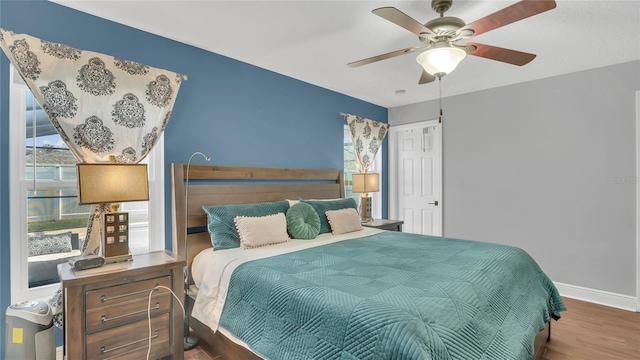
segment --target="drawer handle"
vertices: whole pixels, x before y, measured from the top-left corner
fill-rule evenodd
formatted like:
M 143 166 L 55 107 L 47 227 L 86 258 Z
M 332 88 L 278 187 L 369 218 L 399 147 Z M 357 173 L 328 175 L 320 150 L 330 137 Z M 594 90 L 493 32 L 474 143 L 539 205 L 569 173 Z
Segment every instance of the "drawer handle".
M 120 295 L 110 297 L 106 297 L 106 295 L 102 294 L 100 299 L 102 304 L 103 303 L 107 302 L 105 301 L 113 300 L 121 298 L 135 295 L 143 293 L 150 293 L 148 292 L 152 290 L 154 291 L 158 291 L 157 288 L 159 285 L 159 283 L 156 283 L 155 287 L 152 289 L 138 291 Z
M 145 338 L 140 340 L 135 341 L 115 347 L 110 349 L 106 349 L 104 345 L 100 348 L 101 354 L 105 354 L 131 345 L 137 344 L 137 343 L 149 341 L 149 338 Z M 159 330 L 155 330 L 154 335 L 150 338 L 153 339 L 158 338 L 159 336 Z
M 112 317 L 108 318 L 103 314 L 101 318 L 102 323 L 106 323 L 106 322 L 137 314 L 141 313 L 145 313 L 149 310 L 145 309 L 143 310 L 137 311 Z M 149 309 L 152 310 L 158 310 L 160 307 L 160 303 L 156 302 L 155 306 Z

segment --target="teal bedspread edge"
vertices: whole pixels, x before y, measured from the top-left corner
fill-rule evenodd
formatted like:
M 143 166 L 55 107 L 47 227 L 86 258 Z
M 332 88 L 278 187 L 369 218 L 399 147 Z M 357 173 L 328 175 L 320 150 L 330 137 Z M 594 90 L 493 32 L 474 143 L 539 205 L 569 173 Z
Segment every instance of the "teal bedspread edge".
M 521 249 L 505 245 L 394 232 L 385 232 L 371 236 L 349 240 L 246 263 L 238 267 L 232 275 L 220 325 L 247 344 L 253 351 L 267 359 L 528 359 L 533 358 L 533 338 L 551 318 L 557 319 L 566 308 L 555 286 L 530 256 Z

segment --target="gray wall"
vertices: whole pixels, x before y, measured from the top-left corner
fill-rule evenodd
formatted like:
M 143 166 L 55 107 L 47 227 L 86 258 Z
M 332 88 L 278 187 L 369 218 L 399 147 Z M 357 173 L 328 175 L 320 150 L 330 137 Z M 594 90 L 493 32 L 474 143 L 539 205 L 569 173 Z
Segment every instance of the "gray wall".
M 445 117 L 443 122 L 444 146 L 444 232 L 447 237 L 473 239 L 512 245 L 525 249 L 540 265 L 553 281 L 632 296 L 636 296 L 636 213 L 635 209 L 636 189 L 635 91 L 640 90 L 640 60 L 616 65 L 451 97 L 443 100 Z M 389 109 L 389 122 L 392 126 L 436 118 L 439 104 L 436 100 Z M 446 76 L 443 80 L 443 90 L 446 94 Z

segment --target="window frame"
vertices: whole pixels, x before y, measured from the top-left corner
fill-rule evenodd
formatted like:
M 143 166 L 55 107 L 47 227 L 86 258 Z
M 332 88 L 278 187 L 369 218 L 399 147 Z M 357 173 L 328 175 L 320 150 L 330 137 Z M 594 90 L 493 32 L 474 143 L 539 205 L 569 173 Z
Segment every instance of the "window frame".
M 12 64 L 10 65 L 9 124 L 10 143 L 9 147 L 10 195 L 9 193 L 10 228 L 11 303 L 32 299 L 45 299 L 51 297 L 59 287 L 58 283 L 29 288 L 28 273 L 27 208 L 27 190 L 32 188 L 33 179 L 26 179 L 25 173 L 26 161 L 25 157 L 26 141 L 25 133 L 26 125 L 26 92 L 29 87 L 21 83 L 16 83 L 16 73 Z M 164 249 L 164 137 L 160 136 L 155 146 L 148 156 L 149 188 L 148 218 L 149 252 Z M 43 189 L 77 188 L 77 182 L 68 180 L 37 180 L 37 189 Z

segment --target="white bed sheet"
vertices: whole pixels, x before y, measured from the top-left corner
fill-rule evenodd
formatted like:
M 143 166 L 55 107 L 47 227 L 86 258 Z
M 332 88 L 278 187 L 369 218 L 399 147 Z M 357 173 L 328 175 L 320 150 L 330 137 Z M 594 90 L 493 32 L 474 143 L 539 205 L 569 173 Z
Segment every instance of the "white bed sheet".
M 305 249 L 337 242 L 372 235 L 384 231 L 366 227 L 361 231 L 339 235 L 323 234 L 312 240 L 293 240 L 289 242 L 251 249 L 242 249 L 238 248 L 216 251 L 209 249 L 203 251 L 195 257 L 192 266 L 192 275 L 198 290 L 194 307 L 192 311 L 192 316 L 212 329 L 214 332 L 218 330 L 220 317 L 223 310 L 231 275 L 236 268 L 245 262 L 288 253 Z

